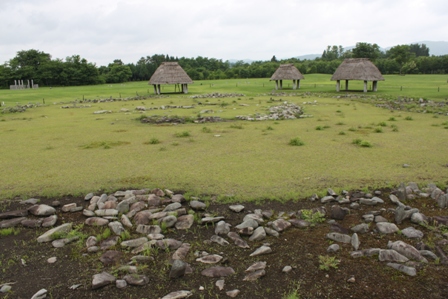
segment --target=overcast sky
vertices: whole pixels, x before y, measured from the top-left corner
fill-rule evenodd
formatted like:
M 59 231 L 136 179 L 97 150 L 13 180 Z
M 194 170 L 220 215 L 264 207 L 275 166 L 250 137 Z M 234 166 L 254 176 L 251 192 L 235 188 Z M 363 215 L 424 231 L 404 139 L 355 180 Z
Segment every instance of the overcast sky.
M 240 0 L 74 0 L 0 0 L 0 63 L 10 60 L 21 50 L 35 49 L 51 54 L 53 58 L 64 58 L 76 54 L 98 65 L 106 65 L 119 58 L 125 63 L 136 63 L 140 57 L 162 54 L 178 57 L 195 57 L 200 56 L 225 60 L 270 60 L 273 55 L 280 59 L 309 54 L 321 53 L 329 45 L 353 46 L 358 42 L 377 43 L 381 48 L 421 41 L 433 41 L 448 40 L 448 0 L 442 0 Z

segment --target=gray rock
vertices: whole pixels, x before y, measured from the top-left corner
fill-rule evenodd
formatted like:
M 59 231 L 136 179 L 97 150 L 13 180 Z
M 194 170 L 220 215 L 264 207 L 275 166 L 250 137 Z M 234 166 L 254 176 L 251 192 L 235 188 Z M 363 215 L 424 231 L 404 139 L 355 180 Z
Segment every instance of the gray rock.
M 401 264 L 393 263 L 387 263 L 387 266 L 391 267 L 404 273 L 410 276 L 416 276 L 416 269 L 412 267 L 405 266 Z
M 338 244 L 334 244 L 330 245 L 327 249 L 327 252 L 331 253 L 335 253 L 335 252 L 339 251 L 340 247 Z
M 229 232 L 227 236 L 235 242 L 233 243 L 239 247 L 244 248 L 250 248 L 246 241 L 245 241 L 240 237 L 238 233 L 234 232 Z
M 162 234 L 148 234 L 147 237 L 151 240 L 161 240 L 165 238 L 166 237 Z
M 215 264 L 221 261 L 223 258 L 222 256 L 214 254 L 210 254 L 196 259 L 197 263 L 198 262 L 209 264 Z
M 186 271 L 187 265 L 185 262 L 179 259 L 175 259 L 173 263 L 170 272 L 169 277 L 172 279 L 176 279 L 184 276 Z
M 409 259 L 396 251 L 392 249 L 387 249 L 389 250 L 380 250 L 379 253 L 379 259 L 380 261 L 397 262 L 404 263 L 408 261 Z
M 349 213 L 349 209 L 345 208 L 341 208 L 341 207 L 337 205 L 333 205 L 330 210 L 330 218 L 333 219 L 339 220 L 343 220 L 348 213 Z
M 363 250 L 363 254 L 366 256 L 371 257 L 369 256 L 379 255 L 379 254 L 382 249 L 380 248 L 371 248 Z
M 206 204 L 200 201 L 195 200 L 191 200 L 189 204 L 192 209 L 195 210 L 205 210 L 207 206 Z
M 356 233 L 367 233 L 369 230 L 369 225 L 365 223 L 360 223 L 362 224 L 359 224 L 351 228 L 352 231 Z
M 115 276 L 112 275 L 106 272 L 101 272 L 103 273 L 93 275 L 92 288 L 92 289 L 96 289 L 101 288 L 107 285 L 114 283 L 116 280 Z
M 48 291 L 46 289 L 42 289 L 40 290 L 31 297 L 31 299 L 41 299 L 46 298 L 47 294 Z
M 55 225 L 58 219 L 58 216 L 56 215 L 53 215 L 46 217 L 42 219 L 42 221 L 41 226 L 45 228 L 47 227 L 51 227 Z
M 72 229 L 72 223 L 65 223 L 46 232 L 37 238 L 37 242 L 41 243 L 45 242 L 49 242 L 54 240 L 54 236 L 57 235 L 59 235 L 70 232 Z
M 133 274 L 129 274 L 127 275 L 126 275 L 122 278 L 130 285 L 139 286 L 143 286 L 149 283 L 149 279 L 148 277 L 144 275 Z
M 230 267 L 226 267 L 216 266 L 214 267 L 208 268 L 202 271 L 201 274 L 204 276 L 215 278 L 224 277 L 234 274 L 236 272 Z
M 381 215 L 377 215 L 374 220 L 376 223 L 383 222 L 388 222 L 388 220 L 382 216 Z
M 427 217 L 421 213 L 413 213 L 411 217 L 411 222 L 418 224 L 419 224 L 423 223 L 427 221 Z
M 237 229 L 242 229 L 247 228 L 249 227 L 254 229 L 258 227 L 259 226 L 258 222 L 253 219 L 247 219 L 247 220 L 236 226 L 234 227 Z
M 138 225 L 136 229 L 136 232 L 147 235 L 150 234 L 159 234 L 163 231 L 162 230 L 159 225 Z
M 261 214 L 261 210 L 260 212 L 259 210 L 260 214 L 253 214 L 255 213 L 248 214 L 244 216 L 243 221 L 244 222 L 251 219 L 252 220 L 256 221 L 259 225 L 263 224 L 264 222 L 263 216 Z
M 230 205 L 229 208 L 231 210 L 234 212 L 238 213 L 244 210 L 245 207 L 242 205 Z
M 121 242 L 121 247 L 130 248 L 132 248 L 140 246 L 145 243 L 148 242 L 148 238 L 144 237 L 142 237 L 140 238 L 128 240 Z
M 291 226 L 291 223 L 285 220 L 280 218 L 272 222 L 272 223 L 271 227 L 278 232 L 282 232 L 283 231 Z
M 384 203 L 384 200 L 380 198 L 375 196 L 375 197 L 372 198 L 372 201 L 377 202 L 375 203 L 380 204 Z
M 52 246 L 56 248 L 61 248 L 68 244 L 73 242 L 79 240 L 79 236 L 73 236 L 75 237 L 67 238 L 66 238 L 55 240 L 52 242 Z
M 399 201 L 398 197 L 393 194 L 391 194 L 390 193 L 389 198 L 391 201 L 393 203 L 398 205 L 401 204 L 400 199 Z
M 227 223 L 224 221 L 219 221 L 216 226 L 215 229 L 215 234 L 218 235 L 223 234 L 221 235 L 226 235 L 230 232 L 231 224 Z
M 172 202 L 176 203 L 176 202 L 180 203 L 185 202 L 185 199 L 183 195 L 181 194 L 174 194 L 171 198 Z
M 0 289 L 0 293 L 7 293 L 11 291 L 12 287 L 9 285 L 8 284 L 4 284 Z
M 174 239 L 162 239 L 164 240 L 160 240 L 156 241 L 155 246 L 159 247 L 160 249 L 164 250 L 168 248 L 170 250 L 175 250 L 179 248 L 182 244 L 183 243 Z
M 245 271 L 246 272 L 252 272 L 265 269 L 266 268 L 266 264 L 268 264 L 265 262 L 255 262 L 255 263 L 248 267 Z
M 166 212 L 169 212 L 174 211 L 181 208 L 182 206 L 179 202 L 175 202 L 173 203 L 172 203 L 166 206 L 164 210 L 162 211 Z
M 175 228 L 179 230 L 185 230 L 191 228 L 194 223 L 194 216 L 190 214 L 186 215 L 184 215 L 177 218 L 177 222 L 175 224 Z
M 24 227 L 33 228 L 41 227 L 42 221 L 42 219 L 29 219 L 25 218 L 24 220 L 19 223 Z
M 432 258 L 430 259 L 437 260 L 438 258 L 438 256 L 436 254 L 429 250 L 421 250 L 419 251 L 422 256 Z
M 351 253 L 350 251 L 350 256 L 353 258 L 357 258 L 362 257 L 364 256 L 364 252 L 362 251 L 352 251 Z
M 219 216 L 215 217 L 205 217 L 201 219 L 201 224 L 215 223 L 221 221 L 219 220 L 223 220 L 225 218 L 222 216 Z
M 332 196 L 326 196 L 322 198 L 321 199 L 321 203 L 327 203 L 333 201 L 335 201 L 335 198 Z
M 185 290 L 180 290 L 182 291 L 178 291 L 172 292 L 168 294 L 161 298 L 162 299 L 181 299 L 189 297 L 193 295 L 193 293 L 189 291 Z
M 132 228 L 132 226 L 133 226 L 131 221 L 130 220 L 126 215 L 122 215 L 121 218 L 121 222 L 123 225 L 124 226 L 128 228 Z
M 172 257 L 173 260 L 185 260 L 187 257 L 187 255 L 191 247 L 192 246 L 188 243 L 182 243 L 182 244 L 174 253 Z
M 270 236 L 277 237 L 278 239 L 279 235 L 279 231 L 278 233 L 276 230 L 266 227 L 264 227 L 266 234 Z
M 230 245 L 228 244 L 230 243 L 221 237 L 217 235 L 213 235 L 210 239 L 211 241 L 223 246 Z
M 294 227 L 301 228 L 306 228 L 312 225 L 311 224 L 311 223 L 305 220 L 299 219 L 289 219 L 288 222 L 290 222 Z
M 177 221 L 177 217 L 170 215 L 163 218 L 162 219 L 160 223 L 162 226 L 163 228 L 163 224 L 166 228 L 169 228 L 174 227 Z
M 34 205 L 38 203 L 39 201 L 40 203 L 40 200 L 35 198 L 31 198 L 23 201 L 20 201 L 20 204 L 30 204 Z
M 393 242 L 389 241 L 388 244 L 388 248 L 392 249 L 396 251 L 406 257 L 410 259 L 415 260 L 421 262 L 428 263 L 428 262 L 415 247 L 402 241 L 397 241 Z
M 283 273 L 287 273 L 291 272 L 293 268 L 290 266 L 285 266 L 282 270 Z
M 363 215 L 362 217 L 365 222 L 369 223 L 374 221 L 375 216 L 372 214 L 365 214 L 367 215 Z
M 441 190 L 442 189 L 436 188 L 431 192 L 431 195 L 430 195 L 432 199 L 437 200 L 438 200 L 439 197 L 445 193 Z
M 48 216 L 56 214 L 56 209 L 50 206 L 43 204 L 39 204 L 41 205 L 35 205 L 29 208 L 28 211 L 32 214 L 36 216 Z
M 114 236 L 106 239 L 101 242 L 100 247 L 103 250 L 105 250 L 109 248 L 114 247 L 118 242 L 119 238 L 118 236 Z
M 16 211 L 11 211 L 0 213 L 0 219 L 9 219 L 21 217 L 25 217 L 29 215 L 28 210 L 18 210 Z
M 98 241 L 96 237 L 94 236 L 89 236 L 86 241 L 86 246 L 87 248 L 97 245 Z
M 262 246 L 257 249 L 252 253 L 248 256 L 256 256 L 268 254 L 272 252 L 272 249 L 268 246 L 262 245 L 264 246 Z
M 123 279 L 119 279 L 121 280 L 116 280 L 116 286 L 118 289 L 122 289 L 127 287 L 127 282 Z
M 377 202 L 379 201 L 374 200 L 371 198 L 360 198 L 359 201 L 360 204 L 364 205 L 373 206 L 379 203 Z
M 215 285 L 220 291 L 224 289 L 225 284 L 225 280 L 221 279 L 219 280 L 217 280 L 215 284 Z
M 406 228 L 401 231 L 403 235 L 404 235 L 408 238 L 415 238 L 419 239 L 423 238 L 424 235 L 422 231 L 418 230 L 413 227 L 409 227 L 407 228 Z
M 259 270 L 252 272 L 248 273 L 243 279 L 243 281 L 254 281 L 265 275 L 266 273 L 264 269 L 260 270 Z
M 232 298 L 235 298 L 240 292 L 240 290 L 236 289 L 229 291 L 226 292 L 226 295 Z
M 262 240 L 266 238 L 266 232 L 264 228 L 260 226 L 256 229 L 255 230 L 249 239 L 249 241 L 258 241 Z
M 108 225 L 109 222 L 110 221 L 104 218 L 98 217 L 90 217 L 85 220 L 85 224 L 91 226 L 103 226 Z
M 446 208 L 448 205 L 448 194 L 443 194 L 445 195 L 440 195 L 437 200 L 439 208 Z
M 111 216 L 117 216 L 118 214 L 118 210 L 114 209 L 105 209 L 103 210 L 95 210 L 95 214 L 100 217 Z
M 168 212 L 163 211 L 161 212 L 156 212 L 152 213 L 149 217 L 149 220 L 154 220 L 154 219 L 158 220 L 163 218 L 169 215 Z
M 83 215 L 87 217 L 93 217 L 97 215 L 94 213 L 94 209 L 96 208 L 92 208 L 92 210 L 88 209 L 84 209 L 83 211 Z
M 235 230 L 241 235 L 245 235 L 249 236 L 253 234 L 254 230 L 254 228 L 252 227 L 246 227 L 242 228 Z
M 127 201 L 121 201 L 116 207 L 117 211 L 118 209 L 119 214 L 124 214 L 129 212 L 130 208 L 129 202 Z
M 146 210 L 145 211 L 141 211 L 136 213 L 133 219 L 136 225 L 147 225 L 149 224 L 151 220 L 150 218 L 152 214 L 150 211 Z
M 354 250 L 358 250 L 360 245 L 360 241 L 357 234 L 358 233 L 354 233 L 351 238 L 351 245 L 353 246 Z
M 399 229 L 394 223 L 384 222 L 379 222 L 381 223 L 376 223 L 376 227 L 380 233 L 385 234 L 389 234 L 397 232 Z
M 120 222 L 116 221 L 112 222 L 111 221 L 108 225 L 111 230 L 112 230 L 114 234 L 120 236 L 125 230 L 123 226 Z
M 347 243 L 351 243 L 351 237 L 348 235 L 332 232 L 333 233 L 329 233 L 325 236 L 329 239 L 338 242 Z

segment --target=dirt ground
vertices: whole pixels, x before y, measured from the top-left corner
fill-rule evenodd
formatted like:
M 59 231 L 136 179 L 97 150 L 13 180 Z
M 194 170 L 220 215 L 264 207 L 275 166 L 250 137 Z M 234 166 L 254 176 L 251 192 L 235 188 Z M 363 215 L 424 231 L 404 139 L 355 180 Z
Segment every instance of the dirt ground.
M 160 298 L 173 291 L 188 290 L 193 292 L 192 298 L 228 298 L 226 291 L 236 289 L 241 290 L 237 298 L 282 298 L 295 289 L 300 298 L 393 298 L 397 299 L 420 298 L 448 298 L 448 266 L 439 260 L 429 260 L 428 264 L 417 266 L 417 276 L 411 277 L 387 266 L 385 262 L 379 262 L 378 256 L 355 258 L 350 257 L 352 245 L 339 243 L 341 249 L 335 253 L 327 253 L 327 247 L 333 243 L 325 237 L 330 231 L 328 212 L 326 221 L 313 227 L 303 229 L 292 227 L 281 233 L 279 238 L 270 237 L 258 242 L 248 242 L 251 249 L 243 249 L 231 244 L 224 247 L 207 241 L 214 233 L 214 226 L 195 223 L 191 229 L 184 231 L 169 229 L 164 236 L 192 244 L 186 260 L 193 268 L 193 273 L 178 279 L 169 279 L 171 252 L 162 250 L 151 252 L 153 260 L 145 264 L 138 264 L 139 273 L 149 277 L 149 283 L 143 286 L 129 286 L 120 290 L 113 284 L 92 291 L 92 276 L 105 271 L 119 278 L 125 275 L 118 270 L 118 266 L 128 264 L 133 254 L 117 245 L 115 249 L 122 252 L 119 265 L 104 266 L 98 258 L 105 252 L 87 253 L 85 239 L 55 249 L 50 243 L 39 243 L 35 239 L 49 229 L 17 227 L 17 235 L 0 236 L 0 285 L 8 284 L 13 288 L 7 293 L 0 293 L 0 298 L 29 298 L 42 288 L 48 290 L 47 298 Z M 387 249 L 388 241 L 402 240 L 414 246 L 424 243 L 430 249 L 438 244 L 448 254 L 447 237 L 442 236 L 443 231 L 434 227 L 426 228 L 406 220 L 397 227 L 401 229 L 412 226 L 426 234 L 422 240 L 408 239 L 399 233 L 388 235 L 382 235 L 374 231 L 374 224 L 370 225 L 370 232 L 360 235 L 361 249 L 376 248 Z M 262 201 L 255 203 L 243 203 L 246 209 L 240 213 L 232 212 L 226 204 L 211 203 L 204 213 L 222 216 L 234 227 L 240 223 L 245 214 L 256 209 L 273 210 L 275 215 L 324 206 L 328 211 L 333 203 L 323 204 L 304 199 L 286 203 Z M 51 205 L 57 199 L 61 204 L 57 209 L 58 221 L 56 225 L 71 222 L 82 231 L 85 236 L 98 236 L 105 228 L 83 225 L 86 218 L 81 211 L 72 213 L 62 213 L 60 206 L 75 202 L 79 206 L 87 207 L 88 203 L 82 198 L 40 198 L 42 203 Z M 219 279 L 202 276 L 200 271 L 211 266 L 196 262 L 194 253 L 198 251 L 221 254 L 224 258 L 220 265 L 234 268 L 236 273 L 225 278 L 225 287 L 220 291 L 214 284 Z M 369 211 L 386 209 L 380 214 L 393 223 L 394 216 L 390 209 L 395 209 L 395 205 L 390 202 L 386 189 L 381 196 L 386 203 L 373 207 L 361 205 L 360 210 L 354 210 L 342 220 L 336 221 L 344 227 L 349 228 L 362 222 L 362 216 Z M 427 216 L 448 215 L 448 209 L 439 209 L 436 202 L 428 197 L 403 202 Z M 253 282 L 243 280 L 247 268 L 256 261 L 267 261 L 266 275 Z M 336 269 L 320 270 L 319 256 L 334 256 L 340 261 Z M 18 200 L 5 200 L 0 203 L 0 212 L 24 209 Z M 269 243 L 273 253 L 250 258 L 249 254 L 265 243 Z M 281 271 L 287 265 L 294 269 L 287 274 Z M 133 230 L 129 239 L 142 236 Z M 46 261 L 51 257 L 56 257 L 57 261 L 51 264 Z

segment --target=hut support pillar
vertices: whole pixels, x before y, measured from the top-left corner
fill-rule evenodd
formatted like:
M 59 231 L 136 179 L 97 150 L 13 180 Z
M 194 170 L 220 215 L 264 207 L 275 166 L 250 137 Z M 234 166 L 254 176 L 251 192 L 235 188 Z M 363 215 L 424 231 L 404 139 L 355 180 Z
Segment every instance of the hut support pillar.
M 345 83 L 345 90 L 348 91 L 349 81 L 350 80 L 346 80 Z
M 186 84 L 182 84 L 182 92 L 186 94 L 188 93 L 188 85 Z
M 282 82 L 283 84 L 282 80 L 279 80 L 280 85 L 279 88 L 281 91 L 282 89 Z
M 154 93 L 157 94 L 157 85 L 154 84 L 153 86 L 154 88 Z
M 294 81 L 293 79 L 293 85 L 292 86 L 293 90 L 295 90 L 297 85 L 295 84 L 297 84 L 295 79 Z
M 300 80 L 295 81 L 297 82 L 297 89 L 300 89 Z
M 378 81 L 373 81 L 373 83 L 372 88 L 375 93 L 377 90 Z
M 367 92 L 367 81 L 364 81 L 364 90 L 362 91 Z
M 340 80 L 337 80 L 336 85 L 336 91 L 339 92 L 340 90 Z
M 278 80 L 275 80 L 275 89 L 278 90 Z

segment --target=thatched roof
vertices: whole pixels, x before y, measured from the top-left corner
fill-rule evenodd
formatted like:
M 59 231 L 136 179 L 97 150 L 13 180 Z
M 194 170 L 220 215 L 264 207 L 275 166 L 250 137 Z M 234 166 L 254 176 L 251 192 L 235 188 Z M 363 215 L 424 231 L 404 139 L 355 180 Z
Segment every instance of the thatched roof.
M 298 69 L 292 64 L 283 64 L 279 66 L 279 67 L 270 78 L 270 81 L 277 80 L 299 80 L 304 79 L 304 77 Z
M 163 62 L 157 69 L 151 77 L 148 83 L 153 85 L 157 84 L 189 84 L 193 83 L 192 79 L 188 75 L 177 62 Z
M 331 79 L 331 80 L 335 81 L 340 80 L 353 80 L 376 81 L 385 81 L 382 75 L 376 66 L 367 58 L 349 58 L 344 60 L 336 70 Z

